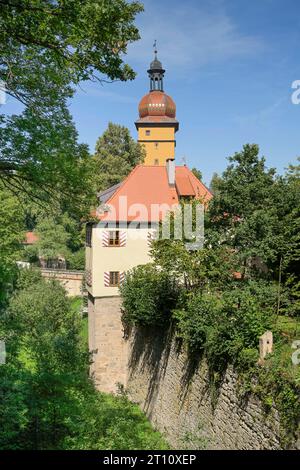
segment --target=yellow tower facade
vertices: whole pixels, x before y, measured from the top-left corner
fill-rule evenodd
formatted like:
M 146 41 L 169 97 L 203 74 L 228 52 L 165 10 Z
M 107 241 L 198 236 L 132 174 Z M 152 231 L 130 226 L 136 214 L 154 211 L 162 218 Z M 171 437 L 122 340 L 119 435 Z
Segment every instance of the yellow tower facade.
M 139 104 L 139 118 L 135 123 L 138 133 L 138 142 L 145 147 L 146 155 L 144 165 L 165 165 L 168 158 L 175 158 L 175 149 L 176 145 L 175 134 L 180 126 L 176 118 L 176 106 L 172 98 L 165 93 L 163 89 L 163 80 L 165 71 L 162 66 L 161 62 L 157 58 L 157 52 L 155 49 L 155 58 L 151 63 L 148 72 L 150 80 L 150 90 L 148 94 L 143 97 Z

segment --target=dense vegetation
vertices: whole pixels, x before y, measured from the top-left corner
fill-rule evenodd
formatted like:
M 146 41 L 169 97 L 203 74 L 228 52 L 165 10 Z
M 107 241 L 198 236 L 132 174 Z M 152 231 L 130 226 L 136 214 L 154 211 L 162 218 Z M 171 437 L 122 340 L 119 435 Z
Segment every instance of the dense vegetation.
M 89 356 L 86 343 L 82 335 L 82 319 L 76 302 L 72 303 L 61 286 L 54 281 L 50 283 L 42 279 L 38 271 L 24 270 L 20 274 L 16 289 L 0 325 L 0 337 L 6 341 L 7 355 L 7 362 L 5 366 L 0 366 L 0 449 L 139 449 L 166 448 L 166 444 L 159 434 L 153 430 L 149 423 L 136 405 L 132 405 L 124 395 L 117 397 L 108 396 L 97 392 L 88 374 Z
M 77 134 L 68 109 L 68 101 L 73 95 L 77 85 L 86 80 L 105 81 L 134 79 L 135 73 L 123 60 L 128 44 L 139 39 L 139 32 L 134 23 L 135 17 L 143 8 L 140 3 L 121 0 L 87 0 L 83 2 L 76 0 L 25 0 L 2 0 L 0 12 L 0 79 L 5 85 L 6 93 L 21 103 L 23 110 L 21 114 L 10 116 L 0 114 L 0 173 L 2 182 L 17 194 L 26 192 L 32 198 L 40 200 L 72 201 L 73 207 L 81 207 L 83 196 L 87 197 L 87 174 L 89 170 L 89 158 L 87 146 L 77 143 Z
M 152 247 L 153 263 L 133 269 L 127 276 L 122 287 L 124 320 L 135 325 L 171 323 L 176 326 L 176 335 L 183 339 L 190 353 L 203 354 L 206 358 L 214 379 L 219 381 L 228 364 L 233 364 L 243 377 L 243 389 L 245 393 L 251 390 L 260 395 L 268 407 L 275 401 L 281 411 L 286 429 L 293 432 L 300 415 L 300 368 L 292 364 L 292 343 L 300 333 L 297 328 L 299 319 L 300 243 L 299 233 L 300 213 L 300 166 L 290 166 L 285 176 L 278 176 L 274 169 L 267 169 L 256 145 L 246 145 L 242 151 L 229 159 L 230 164 L 221 177 L 214 177 L 215 196 L 210 203 L 205 216 L 205 241 L 202 250 L 187 251 L 184 241 L 163 239 L 154 241 Z M 275 343 L 274 353 L 267 358 L 263 367 L 259 364 L 258 339 L 265 331 L 272 329 Z M 254 388 L 252 379 L 254 375 L 260 378 Z

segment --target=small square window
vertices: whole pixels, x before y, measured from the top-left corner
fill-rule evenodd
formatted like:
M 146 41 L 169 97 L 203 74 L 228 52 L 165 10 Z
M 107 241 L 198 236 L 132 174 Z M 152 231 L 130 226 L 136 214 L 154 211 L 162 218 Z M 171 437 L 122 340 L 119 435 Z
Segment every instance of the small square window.
M 146 130 L 145 132 L 146 136 L 150 136 L 150 132 L 151 134 L 150 130 Z
M 109 231 L 109 246 L 119 246 L 120 244 L 120 240 L 119 231 Z
M 157 159 L 154 160 L 154 165 L 159 165 L 159 160 Z
M 110 272 L 109 275 L 109 283 L 110 287 L 118 287 L 120 284 L 120 273 L 118 272 Z
M 154 145 L 157 149 L 159 144 L 158 143 L 158 142 L 155 142 Z

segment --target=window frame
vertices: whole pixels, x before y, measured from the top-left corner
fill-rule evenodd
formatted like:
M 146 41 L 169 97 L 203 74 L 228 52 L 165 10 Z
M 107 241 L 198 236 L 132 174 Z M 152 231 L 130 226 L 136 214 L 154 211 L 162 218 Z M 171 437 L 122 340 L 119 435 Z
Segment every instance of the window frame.
M 120 285 L 120 272 L 118 271 L 110 271 L 109 274 L 109 287 L 119 287 Z
M 119 247 L 120 245 L 120 231 L 118 230 L 109 230 L 108 246 L 111 247 Z M 111 234 L 115 234 L 115 236 L 111 236 Z

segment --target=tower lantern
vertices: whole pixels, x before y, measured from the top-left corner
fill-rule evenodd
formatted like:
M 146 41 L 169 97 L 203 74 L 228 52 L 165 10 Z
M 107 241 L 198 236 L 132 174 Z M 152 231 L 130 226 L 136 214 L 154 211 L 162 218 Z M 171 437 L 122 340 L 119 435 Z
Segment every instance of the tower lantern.
M 158 60 L 157 55 L 157 51 L 156 42 L 155 40 L 154 47 L 155 47 L 154 51 L 155 57 L 154 55 L 154 60 L 151 62 L 150 67 L 147 71 L 150 79 L 150 92 L 156 90 L 164 92 L 163 91 L 163 79 L 165 71 L 162 66 L 162 63 Z
M 138 140 L 145 148 L 146 152 L 145 165 L 166 165 L 167 159 L 174 158 L 176 145 L 175 134 L 179 127 L 179 123 L 176 119 L 176 106 L 172 98 L 165 93 L 163 87 L 163 80 L 165 71 L 160 61 L 157 56 L 156 40 L 154 46 L 154 60 L 151 62 L 150 67 L 147 71 L 150 79 L 150 90 L 148 94 L 143 97 L 139 104 L 139 118 L 135 123 L 138 133 Z

